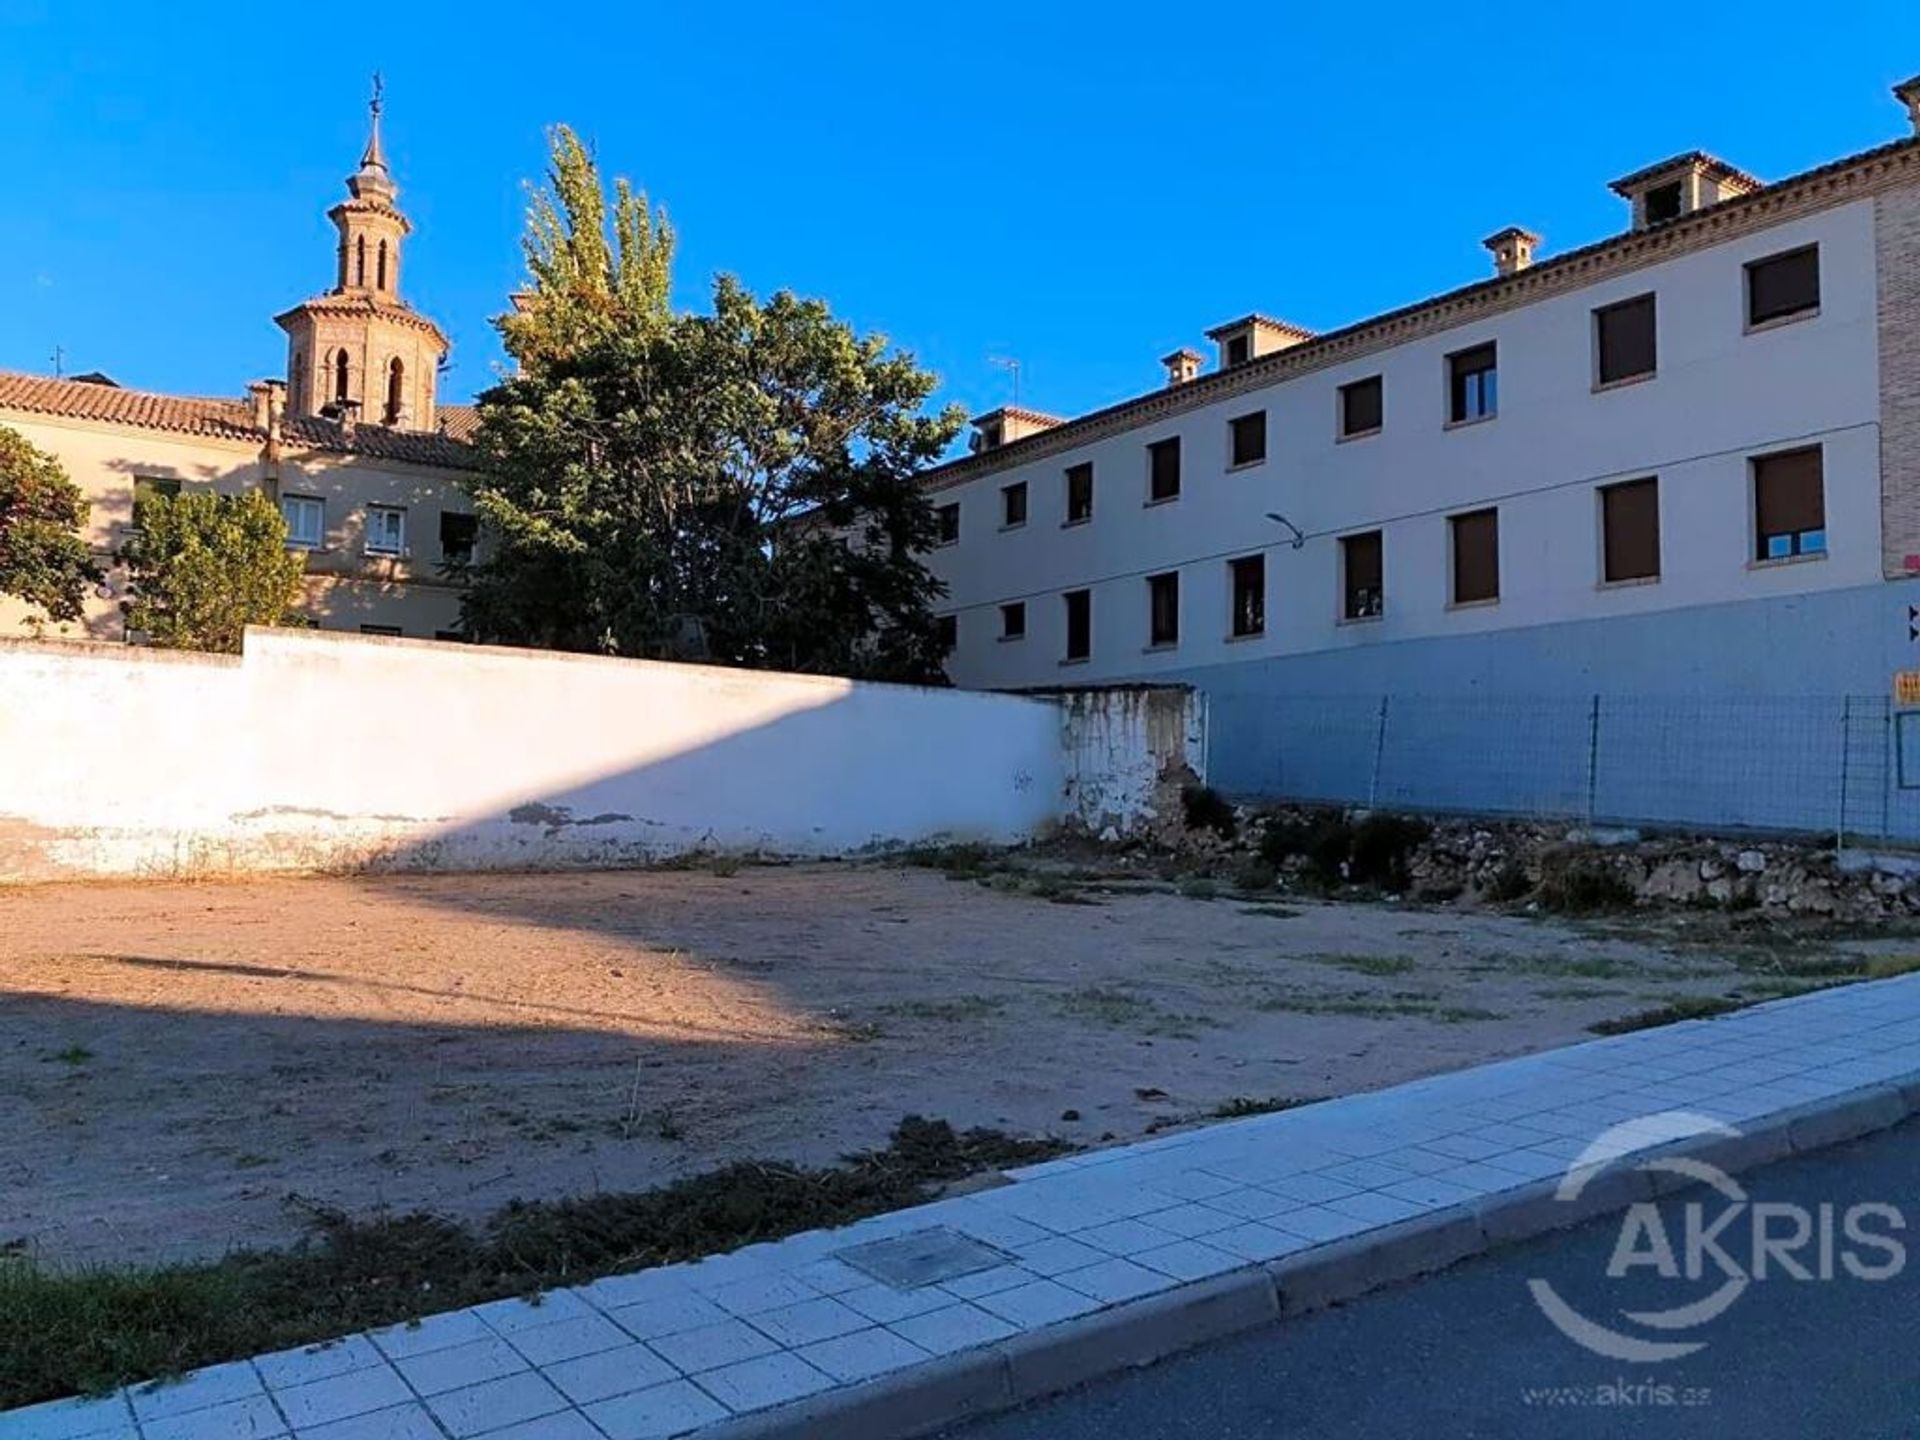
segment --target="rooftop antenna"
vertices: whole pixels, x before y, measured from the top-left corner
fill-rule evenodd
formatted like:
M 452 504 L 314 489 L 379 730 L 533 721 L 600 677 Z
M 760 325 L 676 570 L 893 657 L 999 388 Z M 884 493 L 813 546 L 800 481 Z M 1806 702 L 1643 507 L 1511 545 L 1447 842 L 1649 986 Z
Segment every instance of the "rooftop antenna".
M 1020 402 L 1020 382 L 1021 362 L 1016 358 L 996 356 L 988 356 L 988 364 L 1010 372 L 1012 391 L 1012 406 L 1018 409 Z
M 55 378 L 64 378 L 64 358 L 66 353 L 63 346 L 56 344 L 51 356 Z

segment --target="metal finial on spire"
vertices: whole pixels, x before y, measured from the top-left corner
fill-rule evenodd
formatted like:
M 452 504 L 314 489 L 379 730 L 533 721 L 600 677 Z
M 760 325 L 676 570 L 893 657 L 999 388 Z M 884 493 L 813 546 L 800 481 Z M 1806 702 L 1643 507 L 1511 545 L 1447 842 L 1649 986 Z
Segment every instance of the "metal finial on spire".
M 372 77 L 372 92 L 369 104 L 370 120 L 370 130 L 368 142 L 360 165 L 361 171 L 376 170 L 384 173 L 387 169 L 381 142 L 380 121 L 383 108 L 384 86 L 383 75 L 375 70 Z

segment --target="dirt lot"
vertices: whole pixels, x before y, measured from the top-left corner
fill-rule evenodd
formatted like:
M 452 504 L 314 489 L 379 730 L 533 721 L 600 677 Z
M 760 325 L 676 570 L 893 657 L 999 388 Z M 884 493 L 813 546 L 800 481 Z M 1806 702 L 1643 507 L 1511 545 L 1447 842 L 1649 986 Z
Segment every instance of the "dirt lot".
M 979 883 L 924 869 L 825 865 L 634 873 L 54 886 L 0 892 L 0 1239 L 51 1260 L 127 1261 L 194 1256 L 296 1235 L 303 1201 L 358 1212 L 382 1205 L 480 1215 L 513 1198 L 643 1187 L 747 1155 L 822 1160 L 877 1142 L 909 1111 L 1092 1144 L 1203 1116 L 1230 1100 L 1331 1095 L 1584 1038 L 1586 1025 L 1688 994 L 1722 994 L 1753 977 L 1712 953 L 1520 917 L 1358 904 L 1252 905 L 1232 899 Z

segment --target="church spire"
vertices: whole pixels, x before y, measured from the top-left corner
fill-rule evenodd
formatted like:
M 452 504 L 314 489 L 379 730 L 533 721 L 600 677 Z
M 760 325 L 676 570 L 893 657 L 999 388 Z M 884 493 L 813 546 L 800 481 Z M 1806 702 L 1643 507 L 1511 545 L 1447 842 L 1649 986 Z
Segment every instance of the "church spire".
M 385 158 L 381 139 L 380 122 L 383 105 L 384 81 L 377 70 L 373 76 L 373 88 L 369 104 L 370 120 L 369 137 L 357 172 L 346 181 L 353 197 L 384 200 L 390 203 L 397 193 Z

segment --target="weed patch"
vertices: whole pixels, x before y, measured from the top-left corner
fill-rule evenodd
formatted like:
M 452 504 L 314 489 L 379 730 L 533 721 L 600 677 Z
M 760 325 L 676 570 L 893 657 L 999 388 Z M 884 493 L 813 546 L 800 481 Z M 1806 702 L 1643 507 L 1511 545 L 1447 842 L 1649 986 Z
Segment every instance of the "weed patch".
M 472 1229 L 427 1213 L 359 1221 L 325 1209 L 312 1213 L 312 1238 L 293 1250 L 238 1252 L 215 1262 L 133 1271 L 51 1271 L 18 1259 L 0 1260 L 0 1410 L 169 1375 L 195 1367 L 328 1339 L 441 1311 L 702 1256 L 922 1203 L 942 1184 L 977 1172 L 1050 1158 L 1068 1148 L 1056 1140 L 1015 1138 L 990 1130 L 956 1131 L 944 1121 L 906 1117 L 885 1149 L 849 1156 L 841 1166 L 814 1168 L 764 1162 L 742 1163 L 654 1190 L 547 1203 L 513 1203 Z
M 1716 996 L 1687 996 L 1660 1006 L 1628 1015 L 1598 1022 L 1587 1027 L 1592 1033 L 1609 1036 L 1625 1034 L 1691 1020 L 1708 1018 L 1729 1013 L 1744 1008 L 1741 1001 Z

